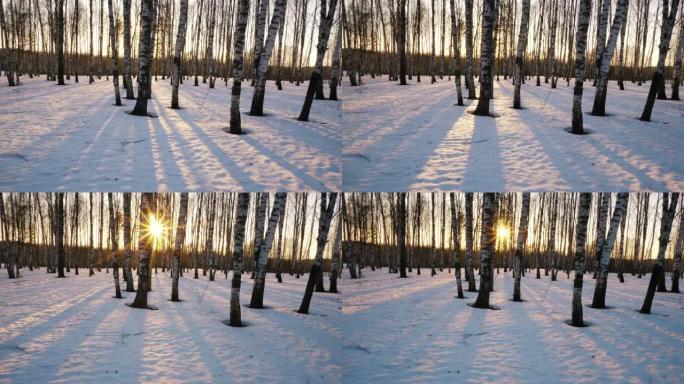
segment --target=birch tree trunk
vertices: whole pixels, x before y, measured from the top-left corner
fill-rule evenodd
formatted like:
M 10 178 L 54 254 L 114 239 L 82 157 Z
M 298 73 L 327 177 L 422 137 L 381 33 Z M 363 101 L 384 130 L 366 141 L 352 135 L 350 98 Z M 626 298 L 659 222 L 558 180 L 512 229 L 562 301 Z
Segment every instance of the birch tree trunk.
M 139 42 L 138 67 L 138 94 L 135 107 L 130 113 L 132 115 L 143 116 L 147 116 L 147 106 L 150 95 L 152 56 L 152 40 L 154 12 L 154 0 L 141 0 L 141 26 Z
M 582 295 L 583 279 L 583 275 L 585 271 L 585 263 L 586 259 L 585 246 L 586 241 L 589 216 L 589 212 L 591 207 L 591 193 L 580 193 L 580 204 L 577 224 L 575 232 L 576 236 L 575 255 L 575 273 L 573 289 L 572 310 L 572 317 L 570 325 L 577 327 L 582 327 L 585 325 L 583 319 Z
M 55 0 L 56 14 L 55 26 L 56 30 L 55 45 L 57 57 L 57 77 L 58 85 L 65 85 L 64 76 L 65 71 L 64 42 L 64 27 L 65 23 L 64 16 L 64 0 Z M 112 20 L 112 16 L 110 16 L 110 20 Z M 111 4 L 110 6 L 110 13 L 111 11 Z M 110 35 L 114 32 L 112 31 Z
M 261 53 L 264 46 L 264 32 L 266 25 L 266 21 L 268 10 L 269 0 L 256 0 L 256 10 L 257 14 L 255 16 L 254 45 L 253 51 L 254 55 L 253 70 L 256 77 L 260 63 Z
M 93 194 L 92 191 L 89 195 L 89 222 L 90 226 L 89 231 L 89 248 L 88 255 L 89 277 L 94 275 L 93 267 L 94 237 L 94 232 L 93 209 L 94 211 L 93 202 Z
M 251 300 L 249 308 L 263 308 L 263 300 L 265 288 L 266 270 L 268 259 L 279 221 L 285 205 L 287 193 L 276 193 L 275 200 L 270 215 L 265 238 L 259 250 L 257 261 L 255 279 L 253 286 Z
M 240 298 L 241 278 L 243 266 L 243 259 L 244 251 L 243 246 L 245 235 L 245 231 L 247 216 L 250 200 L 250 193 L 238 193 L 238 204 L 235 225 L 233 232 L 233 270 L 230 301 L 230 317 L 227 325 L 238 327 L 242 326 L 241 317 Z M 248 7 L 249 0 L 241 0 L 239 6 L 241 10 L 243 6 Z M 242 11 L 239 16 L 242 17 Z
M 466 234 L 466 271 L 468 283 L 468 292 L 477 292 L 474 275 L 473 260 L 473 193 L 467 191 L 465 198 L 466 220 L 465 226 Z
M 131 193 L 126 191 L 123 195 L 124 213 L 124 278 L 126 282 L 126 292 L 135 292 L 131 267 Z
M 9 222 L 6 215 L 4 200 L 2 192 L 0 194 L 0 221 L 2 225 L 2 232 L 4 241 L 2 251 L 4 255 L 9 255 L 10 251 L 9 237 L 10 231 L 9 226 Z M 9 279 L 13 279 L 16 278 L 13 266 L 10 257 L 6 257 L 6 264 L 5 266 L 7 270 Z M 55 233 L 55 238 L 57 237 Z
M 114 211 L 113 193 L 108 193 L 109 213 L 109 232 L 111 247 L 111 256 L 113 259 L 112 265 L 113 271 L 113 275 L 115 287 L 115 298 L 121 299 L 122 297 L 120 288 L 119 277 L 119 268 L 118 257 L 117 253 L 118 249 L 117 229 Z
M 266 76 L 268 68 L 268 64 L 271 58 L 277 35 L 280 28 L 280 24 L 284 22 L 287 0 L 276 0 L 270 25 L 269 26 L 268 35 L 264 46 L 259 49 L 260 54 L 255 68 L 256 74 L 255 87 L 250 111 L 250 115 L 257 116 L 263 116 L 263 107 L 265 94 Z M 267 3 L 269 1 L 263 0 Z
M 465 13 L 466 35 L 466 76 L 465 80 L 468 91 L 468 99 L 477 99 L 475 88 L 473 73 L 473 0 L 465 0 Z
M 150 263 L 152 248 L 152 241 L 149 234 L 144 232 L 149 230 L 151 222 L 151 218 L 156 210 L 155 205 L 156 205 L 154 193 L 143 193 L 138 224 L 138 286 L 135 299 L 130 305 L 132 308 L 157 309 L 148 305 L 147 296 L 151 288 L 149 285 L 150 269 Z M 144 86 L 141 82 L 140 87 Z M 138 99 L 140 101 L 140 92 Z
M 471 306 L 475 308 L 490 308 L 489 298 L 492 287 L 492 261 L 494 246 L 496 242 L 496 234 L 494 228 L 495 214 L 494 210 L 495 198 L 495 193 L 484 193 L 483 198 L 483 207 L 482 226 L 480 248 L 480 287 L 476 301 Z M 483 88 L 481 86 L 481 98 Z
M 334 16 L 337 6 L 337 0 L 321 0 L 321 16 L 326 14 L 325 18 L 321 17 L 319 31 L 317 49 L 317 57 L 315 67 L 311 75 L 304 103 L 298 119 L 300 121 L 308 121 L 311 107 L 315 92 L 322 83 L 323 60 L 327 49 L 330 32 L 334 18 Z M 326 6 L 329 6 L 329 8 L 326 13 Z
M 341 249 L 342 227 L 342 221 L 338 219 L 338 223 L 336 228 L 334 244 L 333 253 L 331 263 L 330 282 L 329 291 L 327 292 L 334 293 L 339 293 L 337 287 L 337 281 L 339 273 L 341 262 Z
M 460 230 L 461 226 L 460 219 L 460 212 L 457 212 L 455 200 L 455 194 L 450 192 L 451 214 L 451 227 L 453 246 L 453 251 L 455 274 L 457 285 L 457 298 L 462 299 L 464 298 L 462 285 L 461 274 L 460 238 Z M 450 1 L 453 6 L 453 0 L 450 0 Z
M 521 215 L 518 227 L 518 232 L 516 244 L 514 264 L 513 268 L 514 284 L 513 301 L 521 302 L 523 300 L 521 296 L 521 278 L 523 266 L 523 258 L 524 248 L 527 241 L 529 218 L 530 197 L 530 193 L 524 192 L 522 195 L 522 200 Z
M 435 192 L 432 192 L 431 195 L 431 249 L 430 258 L 429 263 L 430 261 L 431 276 L 436 276 L 435 265 L 436 250 L 435 233 Z
M 185 45 L 187 24 L 188 4 L 188 0 L 181 0 L 180 7 L 179 19 L 174 52 L 173 63 L 172 86 L 172 95 L 171 108 L 176 109 L 180 108 L 179 103 L 178 95 L 181 72 L 181 55 Z
M 662 216 L 660 228 L 659 245 L 656 263 L 654 265 L 648 287 L 646 296 L 640 312 L 644 314 L 650 314 L 652 304 L 657 287 L 661 280 L 664 280 L 665 254 L 668 244 L 673 221 L 679 198 L 679 193 L 671 193 L 671 203 L 669 193 L 664 193 L 662 200 Z M 673 0 L 676 2 L 679 0 Z
M 397 222 L 397 243 L 399 248 L 400 260 L 400 278 L 406 278 L 407 276 L 406 272 L 407 262 L 406 235 L 406 193 L 401 192 L 398 193 L 397 212 L 397 216 L 395 219 Z
M 577 134 L 584 134 L 583 126 L 582 107 L 581 105 L 583 92 L 583 85 L 585 77 L 585 53 L 587 41 L 587 34 L 590 16 L 591 16 L 591 0 L 580 0 L 580 10 L 576 35 L 575 74 L 575 82 L 573 96 L 572 119 L 572 133 Z M 580 283 L 580 292 L 581 290 L 581 281 Z M 581 321 L 581 312 L 580 314 L 580 323 Z
M 605 304 L 605 300 L 610 259 L 620 224 L 622 220 L 622 216 L 626 208 L 629 195 L 628 193 L 619 193 L 616 202 L 610 224 L 607 237 L 602 246 L 600 256 L 598 270 L 598 275 L 595 287 L 593 300 L 591 308 L 606 308 Z
M 315 260 L 311 268 L 304 295 L 298 313 L 303 314 L 308 314 L 310 303 L 313 293 L 314 288 L 318 281 L 322 276 L 323 255 L 327 241 L 328 235 L 337 197 L 337 193 L 329 193 L 329 199 L 327 193 L 322 193 L 320 200 L 320 217 L 318 225 L 318 231 L 316 253 Z M 337 0 L 332 0 L 333 4 Z
M 521 21 L 516 51 L 515 62 L 514 87 L 514 95 L 513 108 L 517 109 L 521 109 L 521 87 L 523 75 L 523 66 L 524 54 L 526 47 L 528 38 L 530 7 L 530 0 L 522 0 Z M 529 203 L 529 195 L 528 197 L 528 205 Z
M 242 134 L 241 121 L 239 105 L 240 101 L 242 77 L 243 75 L 243 53 L 245 41 L 245 36 L 249 12 L 249 0 L 238 0 L 238 12 L 236 24 L 235 35 L 233 50 L 233 81 L 231 94 L 230 117 L 230 123 L 227 132 L 234 134 Z M 240 326 L 240 315 L 238 306 L 237 321 L 236 326 Z
M 331 71 L 330 88 L 329 100 L 338 100 L 337 93 L 337 89 L 340 76 L 341 54 L 342 46 L 343 28 L 340 16 L 338 16 L 338 27 L 336 37 L 336 41 L 334 49 L 332 65 Z
M 463 98 L 461 88 L 461 70 L 460 47 L 460 33 L 457 21 L 457 16 L 456 9 L 454 4 L 454 0 L 450 0 L 451 16 L 451 31 L 452 45 L 454 49 L 454 57 L 455 79 L 455 83 L 457 91 L 457 106 L 463 106 Z
M 495 17 L 496 9 L 496 0 L 483 0 L 483 10 L 482 33 L 480 57 L 480 96 L 476 109 L 472 114 L 482 116 L 490 116 L 490 103 L 492 87 L 493 51 L 494 51 L 493 41 L 494 25 L 496 21 Z
M 597 87 L 592 110 L 592 115 L 599 116 L 605 116 L 605 108 L 610 66 L 623 23 L 626 18 L 629 5 L 629 0 L 619 0 L 617 6 L 611 27 L 610 34 L 607 44 L 598 48 L 601 52 L 597 61 Z M 605 0 L 605 3 L 610 3 L 610 0 Z
M 640 118 L 641 121 L 650 121 L 653 108 L 657 94 L 664 82 L 665 61 L 669 48 L 672 31 L 675 21 L 679 4 L 679 0 L 672 0 L 670 13 L 668 15 L 668 4 L 670 0 L 663 0 L 662 11 L 662 22 L 659 49 L 658 64 L 653 76 L 646 102 L 644 109 Z
M 209 88 L 211 89 L 215 87 L 214 65 L 213 52 L 213 47 L 215 30 L 216 18 L 216 0 L 213 0 L 210 7 L 211 16 L 209 22 L 207 42 L 207 47 L 205 53 L 205 78 L 209 76 Z
M 65 212 L 64 205 L 64 193 L 58 192 L 56 195 L 56 212 L 57 232 L 56 237 L 57 259 L 57 266 L 58 278 L 65 278 L 64 270 L 65 262 L 65 255 L 64 236 L 65 238 L 64 221 Z
M 131 37 L 130 33 L 131 25 L 131 0 L 123 0 L 123 16 L 124 32 L 123 30 L 124 38 L 124 85 L 126 89 L 126 99 L 133 99 L 135 98 L 132 81 L 131 70 Z
M 684 204 L 680 204 L 680 208 L 679 215 L 680 219 L 679 228 L 679 232 L 677 241 L 675 249 L 673 269 L 672 277 L 672 281 L 671 292 L 676 293 L 680 293 L 679 285 L 679 281 L 682 271 L 682 255 L 684 248 Z
M 112 59 L 112 82 L 114 87 L 115 103 L 116 106 L 121 106 L 121 99 L 119 91 L 119 81 L 118 58 L 118 53 L 116 39 L 116 32 L 114 20 L 114 13 L 113 9 L 112 0 L 108 0 L 109 20 L 109 29 L 110 43 Z M 63 65 L 63 57 L 62 59 L 62 67 Z M 57 0 L 58 2 L 64 0 Z M 62 81 L 63 84 L 63 78 Z
M 679 41 L 675 55 L 675 62 L 673 74 L 672 92 L 671 99 L 674 100 L 680 100 L 679 93 L 679 89 L 681 81 L 682 69 L 682 61 L 684 53 L 684 22 L 680 21 Z
M 4 47 L 3 68 L 7 77 L 9 86 L 15 86 L 16 84 L 14 79 L 14 75 L 12 71 L 12 54 L 10 48 L 9 50 L 10 42 L 9 29 L 6 22 L 3 1 L 0 0 L 0 29 L 2 29 L 3 45 Z M 60 3 L 62 4 L 61 9 L 63 9 L 63 0 L 56 0 L 56 5 L 58 8 Z M 56 45 L 60 37 L 58 28 L 55 45 Z M 57 18 L 60 14 L 60 10 L 56 10 Z M 64 85 L 63 74 L 60 85 Z M 56 53 L 60 53 L 59 46 Z M 63 38 L 63 26 L 62 28 L 62 40 Z M 62 64 L 63 62 L 63 55 L 62 57 Z
M 399 57 L 399 77 L 400 85 L 407 85 L 406 77 L 407 73 L 406 43 L 406 0 L 397 0 L 397 22 L 398 26 L 397 31 L 397 41 Z M 473 0 L 465 0 L 469 2 Z
M 185 238 L 187 217 L 188 199 L 188 192 L 184 192 L 180 194 L 180 202 L 178 224 L 177 224 L 171 269 L 172 284 L 171 301 L 177 302 L 180 301 L 178 285 L 179 281 L 180 261 L 180 256 Z M 183 0 L 186 4 L 187 9 L 187 1 Z

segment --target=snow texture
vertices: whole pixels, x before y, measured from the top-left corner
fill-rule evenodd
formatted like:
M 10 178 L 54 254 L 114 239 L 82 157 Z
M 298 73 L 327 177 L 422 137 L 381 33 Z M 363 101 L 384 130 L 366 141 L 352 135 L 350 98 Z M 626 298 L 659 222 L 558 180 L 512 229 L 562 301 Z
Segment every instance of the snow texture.
M 337 326 L 341 303 L 341 296 L 327 293 L 313 295 L 310 315 L 301 315 L 296 312 L 306 284 L 306 277 L 298 279 L 285 275 L 283 284 L 278 284 L 273 274 L 268 274 L 264 304 L 269 308 L 259 310 L 242 307 L 242 317 L 247 327 L 234 328 L 221 323 L 228 318 L 230 290 L 230 273 L 227 281 L 219 271 L 213 283 L 203 276 L 195 280 L 190 272 L 180 279 L 180 303 L 169 302 L 171 281 L 167 274 L 152 274 L 153 288 L 148 301 L 160 310 L 133 309 L 124 305 L 133 301 L 135 293 L 122 292 L 124 299 L 115 299 L 111 270 L 88 277 L 88 269 L 81 269 L 79 277 L 69 273 L 67 279 L 60 279 L 43 271 L 22 271 L 24 277 L 14 280 L 0 278 L 0 383 L 123 383 L 146 382 L 171 383 L 255 383 L 290 383 L 295 382 L 332 383 L 341 381 L 341 368 L 339 364 L 341 331 Z M 243 276 L 241 302 L 248 305 L 253 283 L 247 274 Z
M 428 80 L 403 86 L 384 77 L 364 79 L 364 85 L 344 88 L 343 119 L 343 190 L 348 191 L 561 191 L 659 191 L 684 190 L 684 105 L 681 101 L 656 100 L 652 123 L 637 120 L 646 100 L 648 87 L 625 82 L 626 90 L 620 92 L 615 82 L 610 82 L 607 100 L 607 117 L 589 116 L 595 91 L 590 82 L 585 84 L 583 103 L 585 129 L 592 133 L 586 135 L 573 135 L 566 131 L 571 124 L 572 89 L 561 78 L 555 90 L 548 83 L 536 88 L 532 79 L 522 86 L 522 110 L 512 109 L 513 87 L 509 80 L 494 81 L 494 97 L 492 108 L 496 118 L 471 115 L 478 100 L 465 100 L 466 107 L 456 106 L 456 91 L 453 81 L 442 80 L 432 86 Z
M 386 270 L 372 272 L 366 269 L 363 279 L 342 279 L 343 309 L 345 382 L 394 383 L 488 383 L 492 382 L 529 383 L 684 383 L 684 357 L 681 352 L 684 339 L 684 294 L 657 293 L 652 314 L 644 315 L 637 312 L 643 300 L 649 277 L 640 279 L 626 274 L 624 284 L 619 283 L 614 273 L 609 275 L 607 302 L 611 309 L 594 309 L 584 306 L 584 319 L 592 325 L 577 329 L 564 323 L 571 316 L 572 281 L 560 272 L 557 281 L 552 282 L 549 275 L 537 280 L 532 272 L 522 279 L 522 303 L 511 302 L 513 282 L 510 272 L 494 273 L 495 279 L 491 302 L 501 310 L 476 309 L 466 305 L 475 301 L 477 293 L 465 292 L 466 299 L 456 299 L 456 278 L 445 270 L 432 279 L 426 267 L 421 276 L 411 274 L 404 280 Z M 585 276 L 583 303 L 590 305 L 594 286 L 591 276 Z
M 241 102 L 243 128 L 248 134 L 236 136 L 222 131 L 229 123 L 229 89 L 218 78 L 216 88 L 209 89 L 207 83 L 195 88 L 189 79 L 179 88 L 181 110 L 170 109 L 171 89 L 168 80 L 153 81 L 153 98 L 148 106 L 149 113 L 157 117 L 147 118 L 126 114 L 133 109 L 134 101 L 123 99 L 124 106 L 114 107 L 113 85 L 103 79 L 89 85 L 86 76 L 78 83 L 59 86 L 43 78 L 24 79 L 19 87 L 0 86 L 0 130 L 4 134 L 0 146 L 0 191 L 233 191 L 308 191 L 339 190 L 341 186 L 341 141 L 340 136 L 341 106 L 339 101 L 314 101 L 310 122 L 296 121 L 306 90 L 306 83 L 298 87 L 284 81 L 284 91 L 277 91 L 273 82 L 268 82 L 265 103 L 265 117 L 248 116 L 253 91 L 248 82 L 243 83 Z

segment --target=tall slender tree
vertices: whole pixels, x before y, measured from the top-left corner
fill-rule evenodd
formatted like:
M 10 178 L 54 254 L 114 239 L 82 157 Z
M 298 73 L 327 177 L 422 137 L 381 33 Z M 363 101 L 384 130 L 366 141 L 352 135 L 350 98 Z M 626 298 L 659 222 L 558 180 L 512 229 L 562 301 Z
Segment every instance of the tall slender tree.
M 245 234 L 247 215 L 249 207 L 250 197 L 250 193 L 239 193 L 237 211 L 235 225 L 233 232 L 233 270 L 230 300 L 230 316 L 227 324 L 234 327 L 238 327 L 242 326 L 241 316 L 240 299 L 241 278 L 243 266 L 243 259 L 244 251 L 243 246 Z M 247 2 L 249 0 L 240 0 Z
M 575 232 L 576 237 L 575 254 L 575 271 L 572 301 L 572 313 L 571 326 L 582 327 L 585 325 L 583 318 L 582 298 L 583 278 L 586 264 L 586 258 L 585 245 L 586 241 L 590 207 L 591 207 L 591 193 L 580 193 L 580 203 L 578 219 Z

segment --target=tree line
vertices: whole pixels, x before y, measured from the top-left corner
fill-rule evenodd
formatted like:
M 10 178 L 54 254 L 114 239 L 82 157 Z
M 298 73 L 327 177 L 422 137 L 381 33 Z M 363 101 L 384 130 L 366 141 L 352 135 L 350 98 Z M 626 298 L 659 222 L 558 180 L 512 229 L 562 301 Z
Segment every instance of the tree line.
M 92 276 L 103 269 L 108 273 L 112 268 L 113 288 L 116 298 L 122 298 L 119 274 L 121 270 L 125 291 L 137 293 L 132 307 L 148 308 L 147 293 L 151 288 L 152 270 L 168 271 L 172 279 L 171 301 L 180 301 L 178 281 L 184 274 L 192 274 L 195 279 L 205 276 L 210 281 L 214 281 L 217 273 L 233 271 L 229 325 L 241 326 L 239 296 L 242 273 L 249 273 L 254 281 L 250 308 L 262 308 L 267 272 L 275 272 L 276 281 L 282 284 L 284 272 L 299 278 L 308 270 L 308 280 L 299 312 L 307 314 L 313 292 L 325 292 L 323 271 L 329 271 L 329 292 L 337 293 L 337 280 L 341 263 L 341 230 L 336 193 L 183 193 L 4 193 L 0 194 L 0 225 L 2 261 L 10 279 L 21 278 L 21 268 L 32 270 L 41 268 L 62 278 L 70 273 L 79 274 L 79 267 Z M 134 284 L 134 269 L 137 275 L 137 290 Z
M 652 73 L 648 96 L 640 119 L 650 121 L 655 99 L 667 99 L 665 87 L 666 59 L 670 57 L 669 76 L 672 80 L 671 99 L 679 100 L 684 44 L 684 30 L 679 0 L 654 1 L 650 0 L 539 0 L 534 4 L 529 0 L 462 0 L 383 0 L 358 0 L 342 10 L 345 36 L 344 66 L 352 86 L 360 84 L 363 75 L 388 74 L 390 79 L 405 85 L 414 78 L 421 83 L 421 75 L 430 77 L 431 84 L 447 75 L 449 81 L 454 76 L 458 105 L 463 105 L 461 78 L 463 76 L 468 99 L 478 100 L 475 115 L 490 115 L 489 103 L 493 96 L 493 78 L 509 80 L 514 84 L 513 108 L 522 108 L 520 92 L 521 84 L 536 77 L 536 85 L 541 86 L 541 77 L 552 88 L 556 88 L 558 79 L 565 79 L 567 86 L 574 76 L 572 133 L 584 134 L 581 109 L 581 101 L 584 82 L 592 78 L 596 91 L 591 114 L 604 117 L 608 79 L 617 79 L 619 89 L 623 90 L 626 78 L 641 86 Z M 678 37 L 674 42 L 675 49 L 670 49 L 676 19 L 680 19 Z M 475 80 L 476 76 L 480 86 L 478 96 Z
M 677 193 L 436 193 L 346 193 L 342 198 L 343 232 L 343 259 L 352 279 L 361 278 L 364 268 L 376 269 L 386 267 L 389 272 L 407 278 L 409 273 L 421 274 L 421 267 L 433 276 L 441 272 L 454 270 L 458 298 L 464 298 L 463 291 L 479 292 L 474 307 L 488 308 L 495 274 L 512 272 L 514 279 L 512 301 L 522 301 L 521 289 L 522 277 L 531 273 L 539 280 L 543 274 L 555 282 L 560 274 L 565 274 L 568 280 L 574 271 L 572 325 L 583 326 L 581 298 L 583 276 L 589 272 L 596 281 L 592 308 L 606 308 L 606 294 L 609 273 L 613 272 L 620 283 L 624 283 L 625 272 L 641 278 L 650 274 L 641 312 L 650 313 L 656 292 L 667 292 L 666 270 L 671 277 L 670 292 L 679 293 L 679 281 L 682 277 L 682 253 L 684 249 L 684 207 Z M 480 284 L 478 290 L 475 277 L 476 268 Z
M 10 86 L 19 84 L 22 73 L 32 77 L 45 73 L 48 79 L 64 86 L 69 79 L 79 83 L 79 75 L 87 75 L 90 84 L 104 76 L 107 81 L 112 77 L 115 105 L 122 105 L 120 92 L 124 90 L 126 99 L 136 100 L 132 115 L 147 115 L 147 103 L 151 96 L 151 77 L 169 81 L 172 86 L 171 108 L 179 108 L 178 89 L 183 80 L 193 80 L 195 86 L 199 85 L 199 78 L 212 89 L 221 77 L 226 85 L 232 77 L 231 124 L 226 130 L 232 133 L 242 133 L 238 111 L 234 111 L 234 104 L 239 98 L 242 80 L 250 77 L 255 90 L 249 114 L 262 116 L 266 79 L 273 79 L 280 90 L 284 78 L 299 86 L 305 79 L 305 71 L 310 73 L 308 91 L 298 120 L 308 121 L 313 99 L 326 99 L 323 90 L 323 76 L 337 79 L 339 71 L 341 50 L 340 42 L 328 56 L 329 66 L 324 67 L 328 42 L 336 20 L 337 0 L 255 0 L 197 0 L 191 8 L 188 0 L 123 0 L 122 4 L 108 0 L 31 0 L 27 1 L 1 0 L 0 4 L 1 56 L 0 65 Z M 337 80 L 330 82 L 330 99 L 337 100 Z M 133 77 L 139 88 L 135 95 Z M 123 44 L 123 62 L 119 49 Z

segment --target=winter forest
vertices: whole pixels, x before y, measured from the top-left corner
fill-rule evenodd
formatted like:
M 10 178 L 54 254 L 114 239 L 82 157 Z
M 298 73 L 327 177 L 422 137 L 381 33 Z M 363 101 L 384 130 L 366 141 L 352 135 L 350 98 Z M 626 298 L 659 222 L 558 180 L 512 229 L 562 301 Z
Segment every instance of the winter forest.
M 0 89 L 1 108 L 0 129 L 7 133 L 0 154 L 0 188 L 11 191 L 91 191 L 205 191 L 209 190 L 248 191 L 279 190 L 308 191 L 340 190 L 341 184 L 339 132 L 341 109 L 335 80 L 340 72 L 341 42 L 336 1 L 288 0 L 265 1 L 233 0 L 124 0 L 2 0 L 0 6 L 1 52 L 5 83 Z M 39 172 L 38 179 L 29 176 Z
M 258 377 L 277 382 L 281 374 L 299 382 L 310 379 L 320 382 L 339 382 L 340 371 L 334 360 L 338 325 L 341 302 L 337 285 L 341 263 L 341 228 L 337 193 L 141 193 L 2 193 L 0 203 L 4 276 L 0 281 L 2 308 L 0 312 L 0 379 L 4 382 L 85 382 L 185 381 L 191 376 L 210 383 L 229 373 L 232 381 L 242 381 L 254 375 L 255 363 L 265 371 Z M 145 358 L 154 360 L 154 369 L 140 375 Z M 278 337 L 275 343 L 254 342 L 266 333 Z M 226 338 L 216 338 L 229 326 L 236 329 Z M 133 357 L 150 347 L 143 360 Z M 247 355 L 254 361 L 244 365 Z
M 569 383 L 684 383 L 684 194 L 684 103 L 680 94 L 684 48 L 684 4 L 679 0 L 0 0 L 0 384 L 31 383 Z
M 343 317 L 351 352 L 345 355 L 349 366 L 356 368 L 344 378 L 350 382 L 368 381 L 399 382 L 681 382 L 682 304 L 679 285 L 682 275 L 682 251 L 684 247 L 684 209 L 678 193 L 555 193 L 356 193 L 343 195 L 343 258 L 347 272 L 342 274 Z M 383 369 L 391 365 L 402 369 Z
M 682 106 L 679 95 L 684 45 L 683 12 L 678 0 L 534 0 L 454 0 L 358 0 L 364 12 L 347 14 L 348 26 L 344 29 L 349 43 L 343 59 L 349 86 L 344 88 L 343 183 L 344 191 L 550 191 L 681 190 L 683 177 L 681 146 Z

